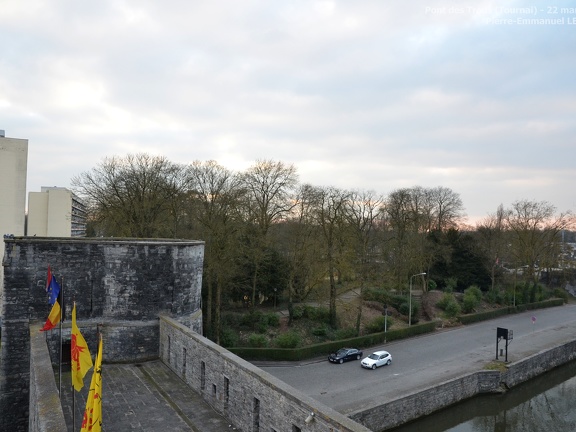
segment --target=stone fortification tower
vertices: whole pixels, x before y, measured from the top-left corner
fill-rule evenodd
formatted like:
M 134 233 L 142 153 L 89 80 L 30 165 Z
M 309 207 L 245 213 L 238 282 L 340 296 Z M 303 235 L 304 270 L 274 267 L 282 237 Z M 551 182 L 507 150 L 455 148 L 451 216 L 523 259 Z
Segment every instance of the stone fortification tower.
M 4 269 L 3 301 L 0 313 L 2 325 L 2 345 L 0 366 L 0 430 L 25 431 L 29 427 L 27 422 L 30 364 L 29 324 L 34 321 L 45 322 L 50 309 L 45 288 L 48 265 L 64 289 L 64 309 L 69 318 L 73 300 L 76 300 L 77 318 L 91 351 L 96 351 L 96 327 L 100 329 L 106 342 L 104 362 L 135 362 L 159 358 L 159 313 L 167 314 L 198 333 L 202 333 L 201 290 L 204 243 L 198 241 L 129 239 L 16 237 L 4 239 L 2 264 Z M 59 340 L 58 331 L 53 330 L 47 334 L 48 343 L 54 348 Z M 64 344 L 70 339 L 70 320 L 63 325 Z

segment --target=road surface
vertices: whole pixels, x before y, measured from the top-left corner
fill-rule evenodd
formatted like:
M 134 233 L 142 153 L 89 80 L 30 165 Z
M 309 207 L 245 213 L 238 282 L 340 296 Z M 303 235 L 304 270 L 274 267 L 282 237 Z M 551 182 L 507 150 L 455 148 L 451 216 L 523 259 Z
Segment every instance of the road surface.
M 508 362 L 514 362 L 546 349 L 576 339 L 576 305 L 565 305 L 551 308 L 525 312 L 457 328 L 440 330 L 431 334 L 372 347 L 362 347 L 365 356 L 380 349 L 388 350 L 393 358 L 392 364 L 373 370 L 362 369 L 358 360 L 340 364 L 331 364 L 325 358 L 291 364 L 256 363 L 259 367 L 297 389 L 324 404 L 344 414 L 348 414 L 377 405 L 473 371 L 481 370 L 496 358 L 496 327 L 513 330 L 513 338 L 508 348 Z M 499 348 L 505 349 L 505 341 L 500 341 Z

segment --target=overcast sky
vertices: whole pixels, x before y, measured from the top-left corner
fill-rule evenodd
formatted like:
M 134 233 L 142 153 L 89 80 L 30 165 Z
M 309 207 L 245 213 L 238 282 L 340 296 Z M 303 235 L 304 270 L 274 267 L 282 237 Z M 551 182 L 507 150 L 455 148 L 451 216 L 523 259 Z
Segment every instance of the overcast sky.
M 0 126 L 8 137 L 29 139 L 28 191 L 39 191 L 41 186 L 70 186 L 71 177 L 95 167 L 104 157 L 142 152 L 162 156 L 180 164 L 213 159 L 232 170 L 243 170 L 259 159 L 270 159 L 296 165 L 301 183 L 389 193 L 404 186 L 448 187 L 461 196 L 470 223 L 518 200 L 549 201 L 559 211 L 576 210 L 576 15 L 576 2 L 507 1 L 361 0 L 357 1 L 169 0 L 0 0 Z

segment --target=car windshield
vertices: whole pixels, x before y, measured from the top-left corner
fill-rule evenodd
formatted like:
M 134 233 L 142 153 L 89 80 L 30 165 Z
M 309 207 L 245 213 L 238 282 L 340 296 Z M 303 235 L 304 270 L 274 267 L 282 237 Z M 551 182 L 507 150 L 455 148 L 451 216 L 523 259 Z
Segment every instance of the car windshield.
M 336 354 L 340 356 L 340 355 L 344 355 L 347 354 L 348 350 L 346 349 L 341 349 L 337 351 Z
M 375 354 L 371 354 L 368 358 L 374 360 L 378 360 L 379 358 L 379 356 Z

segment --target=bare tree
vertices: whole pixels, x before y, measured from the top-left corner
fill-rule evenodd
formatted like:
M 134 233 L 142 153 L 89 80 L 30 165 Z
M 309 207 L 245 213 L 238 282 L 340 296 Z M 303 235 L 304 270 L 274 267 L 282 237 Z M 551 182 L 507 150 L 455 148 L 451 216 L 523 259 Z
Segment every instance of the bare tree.
M 539 273 L 538 269 L 558 260 L 559 256 L 559 235 L 561 231 L 574 225 L 574 216 L 569 212 L 556 215 L 556 208 L 551 204 L 545 201 L 538 202 L 525 200 L 513 202 L 512 207 L 506 212 L 506 228 L 512 232 L 512 252 L 514 256 L 516 266 L 522 266 L 526 269 L 525 280 L 537 282 Z
M 313 221 L 314 214 L 315 190 L 309 185 L 305 184 L 300 187 L 295 197 L 294 206 L 287 216 L 285 221 L 281 224 L 277 234 L 276 242 L 289 267 L 287 286 L 288 298 L 289 321 L 291 324 L 293 317 L 293 304 L 302 301 L 324 281 L 325 273 L 322 262 L 318 257 L 322 255 L 323 246 L 319 240 L 317 225 Z
M 74 177 L 71 182 L 74 191 L 88 203 L 91 217 L 101 235 L 128 237 L 174 237 L 176 221 L 178 214 L 174 211 L 186 188 L 183 166 L 170 162 L 165 157 L 137 154 L 118 157 L 106 158 L 92 170 Z
M 240 219 L 239 215 L 240 203 L 244 193 L 238 175 L 219 165 L 214 161 L 201 162 L 195 161 L 188 169 L 187 173 L 191 187 L 190 198 L 187 209 L 190 217 L 199 224 L 199 237 L 205 241 L 205 255 L 204 278 L 207 290 L 206 321 L 207 336 L 220 343 L 222 298 L 223 292 L 234 273 L 235 256 L 238 252 L 238 233 L 240 229 Z
M 355 249 L 357 268 L 359 274 L 360 286 L 360 292 L 356 326 L 357 333 L 359 333 L 362 316 L 362 293 L 370 274 L 370 269 L 374 264 L 376 258 L 375 237 L 375 232 L 378 225 L 378 221 L 381 217 L 381 210 L 383 202 L 383 198 L 372 191 L 353 191 L 350 196 L 350 199 L 346 202 L 345 217 L 351 230 L 353 242 Z
M 502 204 L 498 208 L 495 214 L 492 214 L 487 217 L 476 226 L 476 232 L 479 245 L 487 258 L 487 263 L 491 274 L 492 290 L 495 290 L 496 271 L 497 267 L 501 262 L 505 256 L 506 252 L 506 231 L 505 220 L 506 214 Z
M 464 217 L 464 208 L 460 196 L 449 188 L 439 186 L 431 189 L 430 192 L 430 198 L 435 218 L 435 221 L 432 227 L 433 230 L 442 231 L 453 228 L 457 228 L 458 224 Z
M 346 208 L 346 204 L 349 199 L 349 192 L 333 187 L 315 188 L 315 221 L 319 228 L 324 242 L 324 253 L 329 281 L 329 318 L 331 326 L 337 327 L 336 302 L 337 293 L 336 284 L 336 277 L 341 261 L 341 241 L 343 234 L 343 224 Z
M 267 248 L 269 230 L 272 224 L 281 221 L 290 211 L 295 204 L 292 195 L 298 181 L 296 168 L 292 165 L 286 165 L 282 163 L 269 160 L 259 160 L 242 175 L 242 183 L 247 192 L 245 212 L 249 228 L 247 237 L 250 243 L 253 265 L 252 290 L 252 299 L 251 304 L 255 306 L 260 266 Z

